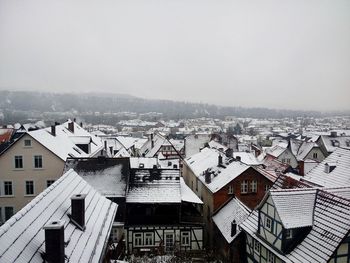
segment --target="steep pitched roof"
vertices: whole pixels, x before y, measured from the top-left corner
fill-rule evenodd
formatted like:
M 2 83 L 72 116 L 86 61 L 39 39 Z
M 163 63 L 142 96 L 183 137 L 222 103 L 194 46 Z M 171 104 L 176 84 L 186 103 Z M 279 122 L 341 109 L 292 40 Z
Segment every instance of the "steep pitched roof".
M 334 137 L 327 135 L 321 135 L 319 138 L 323 143 L 328 153 L 332 153 L 333 152 L 339 147 L 345 148 L 346 149 L 350 149 L 350 136 L 338 136 Z
M 341 190 L 333 189 L 325 189 L 321 190 L 313 189 L 302 191 L 315 191 L 315 201 L 312 207 L 314 211 L 313 213 L 311 230 L 307 235 L 296 247 L 293 251 L 286 255 L 282 254 L 271 248 L 270 251 L 273 253 L 285 262 L 298 262 L 302 263 L 307 262 L 328 262 L 330 258 L 340 244 L 346 237 L 350 230 L 350 200 L 342 197 L 345 192 L 349 192 L 350 188 Z M 266 247 L 272 247 L 268 244 L 257 235 L 258 225 L 258 210 L 254 210 L 244 222 L 239 226 L 245 231 L 256 239 Z M 290 198 L 299 198 L 298 196 L 290 195 Z M 289 191 L 300 191 L 300 189 L 295 189 Z M 305 221 L 309 220 L 308 216 Z
M 303 142 L 300 146 L 300 148 L 299 148 L 296 156 L 297 160 L 304 160 L 311 150 L 316 147 L 317 148 L 319 148 L 318 144 L 314 142 Z
M 350 173 L 349 175 L 350 168 L 350 150 L 338 148 L 319 164 L 307 173 L 302 180 L 305 181 L 310 182 L 317 185 L 327 187 L 335 187 L 350 186 Z M 327 172 L 326 166 L 331 164 L 336 167 L 331 171 Z
M 266 153 L 274 157 L 278 158 L 278 157 L 287 149 L 278 145 L 276 145 L 270 148 L 266 149 Z
M 64 251 L 68 261 L 73 262 L 100 262 L 104 253 L 106 243 L 108 239 L 117 209 L 117 205 L 102 196 L 85 181 L 72 170 L 69 170 L 52 185 L 36 197 L 28 204 L 6 222 L 0 229 L 0 262 L 44 262 L 41 254 L 45 252 L 45 240 L 43 227 L 49 222 L 53 220 L 64 220 L 66 246 Z M 86 222 L 85 229 L 83 232 L 73 224 L 68 216 L 71 209 L 71 202 L 70 197 L 74 194 L 87 194 L 85 201 L 85 214 Z
M 224 206 L 219 210 L 216 213 L 213 217 L 214 222 L 226 240 L 229 244 L 238 236 L 241 231 L 238 228 L 235 235 L 231 237 L 231 224 L 234 219 L 237 225 L 241 224 L 249 215 L 251 211 L 242 203 L 236 198 L 233 198 Z

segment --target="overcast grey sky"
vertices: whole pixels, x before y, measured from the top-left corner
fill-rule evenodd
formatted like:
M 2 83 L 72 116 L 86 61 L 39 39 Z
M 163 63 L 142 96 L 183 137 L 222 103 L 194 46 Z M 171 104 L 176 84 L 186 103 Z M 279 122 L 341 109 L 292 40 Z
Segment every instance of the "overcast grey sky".
M 55 1 L 41 0 L 0 0 L 0 89 L 37 90 L 60 92 L 100 91 L 131 94 L 141 97 L 203 102 L 232 106 L 260 106 L 272 108 L 334 110 L 350 109 L 350 0 L 159 0 L 59 0 Z

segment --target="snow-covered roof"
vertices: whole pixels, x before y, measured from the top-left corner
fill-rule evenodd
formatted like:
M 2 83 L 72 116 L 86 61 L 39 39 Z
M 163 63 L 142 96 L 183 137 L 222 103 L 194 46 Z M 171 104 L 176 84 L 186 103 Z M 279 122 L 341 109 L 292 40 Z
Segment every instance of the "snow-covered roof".
M 316 196 L 313 208 L 313 213 L 311 230 L 303 240 L 297 245 L 295 249 L 288 254 L 282 254 L 272 248 L 269 250 L 285 262 L 289 263 L 320 262 L 328 262 L 333 254 L 336 250 L 341 242 L 346 238 L 350 230 L 350 200 L 324 189 L 325 190 L 315 190 Z M 266 241 L 261 239 L 259 235 L 257 235 L 258 227 L 258 210 L 254 210 L 249 216 L 240 226 L 243 230 L 256 239 L 266 247 L 272 247 Z M 290 195 L 290 198 L 294 198 L 294 195 Z M 303 205 L 301 201 L 299 205 Z M 294 191 L 301 191 L 297 189 Z
M 278 157 L 287 149 L 278 145 L 276 145 L 266 149 L 266 153 L 274 157 L 278 158 Z
M 350 186 L 350 177 L 349 173 L 350 169 L 350 150 L 339 148 L 333 151 L 329 156 L 307 173 L 302 180 L 304 180 L 320 186 L 329 187 L 337 187 Z M 327 165 L 332 165 L 336 167 L 328 173 L 327 171 Z
M 254 153 L 250 152 L 233 152 L 233 157 L 235 158 L 240 157 L 240 161 L 248 165 L 259 165 L 262 163 L 255 157 Z
M 287 189 L 281 189 L 279 190 L 271 190 L 270 195 L 273 201 L 278 214 L 281 220 L 282 225 L 287 229 L 304 227 L 313 225 L 312 224 L 313 208 L 316 196 L 316 189 L 295 189 L 291 190 Z
M 212 140 L 208 143 L 210 148 L 216 149 L 222 152 L 224 152 L 229 148 L 220 143 L 214 140 Z
M 343 148 L 350 149 L 350 136 L 339 136 L 333 137 L 331 136 L 321 135 L 319 139 L 320 140 L 322 140 L 325 147 L 328 153 L 334 152 L 337 148 L 341 147 Z
M 56 135 L 54 136 L 51 132 L 51 128 L 40 129 L 28 132 L 28 136 L 29 135 L 45 147 L 56 155 L 63 160 L 65 160 L 69 157 L 85 157 L 92 156 L 98 153 L 103 147 L 101 139 L 95 136 L 92 136 L 86 131 L 74 122 L 74 133 L 68 129 L 68 124 L 72 121 L 68 121 L 65 123 L 60 125 L 56 125 Z M 76 145 L 75 141 L 82 142 L 82 137 L 86 143 L 88 137 L 89 139 L 89 143 L 91 139 L 90 148 L 91 150 L 89 154 L 86 153 L 78 147 Z
M 213 193 L 215 193 L 249 168 L 250 167 L 238 161 L 233 161 L 233 158 L 228 158 L 217 150 L 209 148 L 204 148 L 201 152 L 196 154 L 189 158 L 185 159 L 185 161 L 188 166 L 207 188 Z M 205 172 L 210 172 L 211 182 L 207 183 L 205 180 Z M 218 164 L 219 154 L 222 158 L 222 165 L 219 166 Z
M 180 178 L 180 183 L 181 199 L 182 201 L 187 202 L 199 204 L 203 204 L 202 200 L 187 186 L 183 179 L 184 178 Z
M 66 260 L 70 262 L 98 262 L 102 260 L 104 255 L 105 245 L 108 240 L 117 209 L 117 205 L 102 196 L 84 180 L 72 170 L 69 170 L 53 184 L 36 197 L 28 204 L 6 222 L 0 229 L 0 262 L 35 262 L 42 263 L 43 259 L 41 254 L 45 252 L 45 237 L 43 227 L 48 223 L 54 220 L 64 220 L 65 239 L 66 245 L 65 250 Z M 83 231 L 70 221 L 68 214 L 71 210 L 71 202 L 70 197 L 75 194 L 86 194 L 85 203 L 85 230 Z
M 199 152 L 200 150 L 200 149 L 204 148 L 205 144 L 209 142 L 211 138 L 211 135 L 206 133 L 204 134 L 200 134 L 190 135 L 186 137 L 185 142 L 185 151 L 186 157 L 189 157 Z
M 126 198 L 126 203 L 181 203 L 180 176 L 180 171 L 175 169 L 170 170 L 168 169 L 157 169 L 155 170 L 143 169 L 133 171 L 131 176 L 133 177 L 132 181 L 129 185 L 129 187 Z M 152 173 L 156 173 L 155 175 Z
M 131 157 L 130 160 L 130 168 L 133 169 L 137 169 L 141 168 L 146 169 L 151 169 L 155 166 L 159 167 L 157 168 L 170 169 L 176 167 L 176 169 L 179 169 L 179 161 L 178 159 L 166 160 L 159 160 L 159 155 L 158 158 L 154 157 Z
M 247 219 L 251 211 L 241 202 L 237 198 L 233 198 L 224 206 L 212 217 L 214 222 L 226 240 L 229 244 L 238 236 L 241 231 L 237 227 L 237 231 L 235 235 L 231 237 L 231 224 L 235 219 L 237 226 Z
M 154 157 L 158 152 L 162 146 L 170 146 L 174 148 L 175 149 L 173 145 L 170 143 L 168 139 L 158 133 L 155 133 L 153 136 L 153 144 L 151 138 L 144 144 L 140 150 L 141 154 L 144 154 L 146 158 L 147 157 Z
M 125 197 L 126 193 L 126 189 L 128 172 L 128 168 L 129 162 L 128 158 L 105 158 L 101 157 L 99 158 L 95 158 L 67 159 L 66 163 L 65 170 L 74 169 L 76 172 L 78 174 L 101 194 L 107 197 Z
M 311 150 L 316 147 L 317 148 L 319 148 L 318 144 L 314 142 L 303 142 L 300 146 L 299 148 L 296 156 L 297 160 L 305 160 L 306 157 Z

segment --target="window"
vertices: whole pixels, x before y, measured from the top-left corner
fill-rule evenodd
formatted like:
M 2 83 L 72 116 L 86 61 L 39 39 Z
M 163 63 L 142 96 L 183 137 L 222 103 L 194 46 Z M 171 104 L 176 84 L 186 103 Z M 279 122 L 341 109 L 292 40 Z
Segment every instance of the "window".
M 260 243 L 256 240 L 254 240 L 254 250 L 258 253 L 260 254 Z
M 5 207 L 5 221 L 6 221 L 12 217 L 14 213 L 14 208 L 12 207 Z
M 270 263 L 275 263 L 275 257 L 273 253 L 269 251 L 268 252 L 267 262 Z
M 243 182 L 242 180 L 241 187 L 241 193 L 248 193 L 248 182 L 249 181 L 245 180 Z
M 271 218 L 267 217 L 265 217 L 265 227 L 269 230 L 271 231 L 272 227 L 272 222 Z
M 0 227 L 4 222 L 2 212 L 2 207 L 0 207 Z
M 251 191 L 252 193 L 256 193 L 257 191 L 257 182 L 258 181 L 255 180 L 251 181 Z
M 288 229 L 286 231 L 286 239 L 292 239 L 293 235 L 293 234 L 292 230 Z
M 34 181 L 26 181 L 25 184 L 25 194 L 28 195 L 34 195 Z
M 270 188 L 270 186 L 269 185 L 265 185 L 264 189 L 266 193 Z
M 16 169 L 20 169 L 23 168 L 23 157 L 21 156 L 16 156 L 14 157 L 15 163 L 15 167 Z
M 228 189 L 228 194 L 233 194 L 234 192 L 233 187 L 231 184 Z
M 317 159 L 317 153 L 313 153 L 313 158 Z
M 34 168 L 40 168 L 44 167 L 42 165 L 42 156 L 40 155 L 35 155 L 34 158 Z
M 27 147 L 31 147 L 31 140 L 27 139 L 25 140 L 24 141 L 24 146 Z
M 288 159 L 286 159 L 287 164 L 290 164 L 291 160 L 289 157 Z
M 154 245 L 154 242 L 153 233 L 145 233 L 144 236 L 145 234 L 144 239 L 144 245 L 146 246 L 150 246 Z
M 286 161 L 283 157 L 282 162 L 283 163 L 287 162 Z
M 56 180 L 47 180 L 47 187 L 51 186 L 55 181 Z
M 13 195 L 13 191 L 12 182 L 10 181 L 4 181 L 4 195 L 7 196 L 11 196 Z
M 135 233 L 134 236 L 134 243 L 135 247 L 138 246 L 142 246 L 142 233 Z
M 181 245 L 184 246 L 189 246 L 190 244 L 190 232 L 181 232 Z

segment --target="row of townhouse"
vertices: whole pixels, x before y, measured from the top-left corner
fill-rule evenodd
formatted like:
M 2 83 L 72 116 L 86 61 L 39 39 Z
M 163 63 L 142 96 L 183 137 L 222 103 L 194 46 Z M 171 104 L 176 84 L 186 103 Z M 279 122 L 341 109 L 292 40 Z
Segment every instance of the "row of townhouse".
M 91 135 L 76 123 L 70 120 L 60 125 L 54 125 L 48 128 L 25 132 L 22 132 L 18 138 L 5 146 L 0 155 L 0 225 L 18 211 L 61 176 L 64 168 L 67 157 L 87 157 L 100 155 L 103 150 L 103 145 L 101 139 Z

